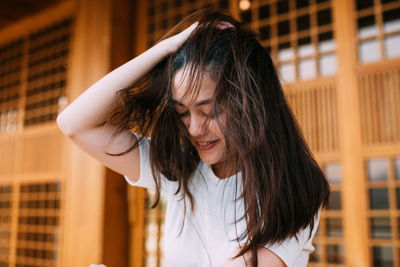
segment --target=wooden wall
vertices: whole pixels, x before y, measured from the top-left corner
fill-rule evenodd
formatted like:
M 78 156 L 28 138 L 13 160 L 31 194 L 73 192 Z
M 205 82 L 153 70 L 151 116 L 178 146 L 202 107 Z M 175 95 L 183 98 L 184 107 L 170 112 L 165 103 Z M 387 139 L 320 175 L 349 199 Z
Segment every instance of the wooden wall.
M 340 207 L 328 208 L 322 216 L 319 234 L 315 239 L 317 251 L 310 266 L 373 266 L 375 247 L 392 248 L 393 266 L 400 265 L 399 210 L 400 178 L 396 177 L 393 165 L 400 154 L 400 58 L 387 58 L 368 64 L 361 64 L 357 47 L 363 40 L 357 34 L 357 18 L 386 10 L 399 8 L 397 2 L 383 6 L 375 0 L 377 7 L 368 11 L 355 11 L 355 1 L 334 0 L 328 1 L 309 0 L 310 7 L 300 11 L 301 16 L 311 16 L 310 29 L 279 37 L 279 28 L 275 24 L 288 21 L 292 28 L 297 28 L 297 10 L 281 15 L 276 7 L 271 9 L 271 17 L 260 16 L 260 10 L 277 1 L 253 1 L 250 11 L 240 12 L 235 1 L 189 1 L 180 6 L 170 5 L 165 13 L 158 15 L 162 3 L 157 1 L 68 0 L 38 14 L 28 17 L 0 31 L 0 125 L 0 264 L 46 266 L 87 266 L 92 263 L 104 263 L 110 266 L 144 266 L 150 254 L 159 262 L 160 248 L 153 256 L 145 246 L 146 238 L 152 235 L 147 228 L 149 220 L 158 221 L 163 215 L 163 206 L 151 214 L 146 205 L 150 197 L 145 190 L 128 187 L 123 179 L 83 153 L 62 135 L 55 124 L 55 117 L 62 108 L 109 71 L 142 52 L 189 10 L 199 8 L 207 2 L 229 6 L 236 17 L 249 20 L 249 26 L 265 37 L 265 29 L 271 27 L 272 38 L 263 38 L 262 44 L 268 48 L 282 73 L 288 65 L 298 66 L 304 60 L 318 61 L 325 55 L 336 56 L 337 72 L 327 76 L 316 67 L 314 78 L 303 81 L 300 69 L 296 71 L 292 80 L 284 85 L 287 98 L 320 165 L 326 170 L 333 166 L 342 170 L 339 182 L 331 184 L 333 196 L 339 198 Z M 281 41 L 297 48 L 297 38 L 310 38 L 310 43 L 318 46 L 321 35 L 333 32 L 336 47 L 328 51 L 317 52 L 310 56 L 295 55 L 288 59 L 280 59 Z M 388 168 L 387 180 L 370 181 L 368 164 L 376 158 L 386 160 Z M 375 238 L 371 232 L 375 218 L 390 220 L 391 237 Z M 376 189 L 387 192 L 387 208 L 378 211 L 371 206 L 371 192 Z M 335 236 L 329 236 L 332 221 L 339 223 L 342 232 Z M 327 24 L 315 14 L 325 14 L 329 8 L 333 19 Z M 329 249 L 335 249 L 338 263 L 334 264 Z M 378 34 L 379 42 L 384 42 L 385 34 Z M 163 239 L 161 230 L 156 233 L 157 240 Z M 289 8 L 298 2 L 289 0 Z
M 93 83 L 110 71 L 111 67 L 126 61 L 132 55 L 133 39 L 121 39 L 124 35 L 128 37 L 132 27 L 130 17 L 133 8 L 129 6 L 129 1 L 75 1 L 69 0 L 24 19 L 0 31 L 0 85 L 2 90 L 0 94 L 0 145 L 1 149 L 0 172 L 0 261 L 2 266 L 88 266 L 93 263 L 107 263 L 111 266 L 127 266 L 128 256 L 128 229 L 126 187 L 124 180 L 81 151 L 62 135 L 55 123 L 56 116 L 64 107 Z M 112 54 L 112 46 L 119 46 Z

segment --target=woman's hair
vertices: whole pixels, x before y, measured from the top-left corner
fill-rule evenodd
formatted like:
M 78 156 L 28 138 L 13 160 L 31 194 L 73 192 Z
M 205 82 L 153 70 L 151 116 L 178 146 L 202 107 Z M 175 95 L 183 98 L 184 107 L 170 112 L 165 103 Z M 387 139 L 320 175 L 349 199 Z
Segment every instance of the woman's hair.
M 237 196 L 243 198 L 245 210 L 242 219 L 246 220 L 247 229 L 239 235 L 237 241 L 244 241 L 238 257 L 250 250 L 252 266 L 257 266 L 257 250 L 265 245 L 277 243 L 294 236 L 301 230 L 310 227 L 310 238 L 315 218 L 321 208 L 326 205 L 329 195 L 329 186 L 323 173 L 314 159 L 304 139 L 292 112 L 285 99 L 281 85 L 272 61 L 266 49 L 261 46 L 253 32 L 224 12 L 208 8 L 197 12 L 188 17 L 169 32 L 164 38 L 174 35 L 183 27 L 199 20 L 199 25 L 191 34 L 187 41 L 174 53 L 165 58 L 144 77 L 132 87 L 121 90 L 118 94 L 119 107 L 110 118 L 108 122 L 116 126 L 115 136 L 125 129 L 134 129 L 143 136 L 151 136 L 150 147 L 150 158 L 151 166 L 157 188 L 154 206 L 158 203 L 160 194 L 161 175 L 178 183 L 178 193 L 190 201 L 192 212 L 195 208 L 194 200 L 189 188 L 190 180 L 199 163 L 200 159 L 190 140 L 188 131 L 175 110 L 171 90 L 173 76 L 179 70 L 184 69 L 189 80 L 188 95 L 197 96 L 199 88 L 198 84 L 204 72 L 208 72 L 216 84 L 213 107 L 215 118 L 226 140 L 226 153 L 233 156 L 234 166 L 241 174 L 243 192 L 237 192 Z M 136 148 L 141 140 L 129 149 L 117 155 L 123 155 Z M 226 116 L 226 123 L 221 123 L 219 115 L 222 111 Z

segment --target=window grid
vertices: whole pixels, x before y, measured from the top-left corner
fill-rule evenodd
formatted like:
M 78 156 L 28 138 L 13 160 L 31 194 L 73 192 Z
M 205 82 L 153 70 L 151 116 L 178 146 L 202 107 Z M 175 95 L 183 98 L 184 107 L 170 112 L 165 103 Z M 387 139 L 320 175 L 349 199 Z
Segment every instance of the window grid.
M 160 199 L 160 203 L 153 209 L 150 208 L 154 200 L 153 195 L 155 195 L 147 190 L 146 201 L 146 208 L 145 225 L 144 244 L 145 248 L 144 259 L 144 267 L 159 267 L 163 266 L 163 225 L 165 220 L 166 202 L 162 199 Z
M 13 192 L 13 187 L 10 185 L 0 185 L 0 266 L 9 266 L 10 254 L 11 249 L 10 249 L 12 226 L 11 220 L 12 216 L 13 205 L 12 196 Z
M 334 81 L 324 81 L 318 84 L 306 84 L 291 86 L 289 85 L 285 86 L 285 94 L 288 102 L 300 125 L 307 142 L 312 150 L 315 152 L 327 152 L 327 153 L 339 151 L 339 139 L 338 134 L 339 130 L 337 108 L 336 86 Z
M 19 195 L 18 226 L 17 236 L 16 261 L 16 267 L 23 266 L 57 266 L 60 229 L 60 218 L 61 186 L 60 182 L 49 182 L 21 184 Z
M 8 43 L 0 47 L 0 133 L 15 132 L 18 127 L 18 119 L 20 111 L 19 112 L 20 90 L 22 79 L 23 53 L 26 42 L 24 39 L 20 39 Z
M 386 156 L 382 157 L 368 158 L 365 163 L 366 172 L 368 204 L 368 221 L 371 255 L 374 266 L 399 266 L 400 262 L 400 258 L 398 252 L 400 249 L 400 188 L 400 177 L 396 177 L 396 166 L 399 156 Z
M 307 0 L 303 1 L 297 0 L 281 0 L 275 1 L 271 0 L 267 1 L 257 0 L 259 1 L 252 1 L 251 8 L 241 12 L 241 18 L 243 23 L 248 23 L 252 29 L 259 33 L 260 40 L 263 46 L 267 48 L 270 52 L 279 69 L 283 82 L 293 82 L 299 80 L 308 80 L 324 76 L 332 76 L 336 74 L 336 63 L 335 46 L 332 22 L 331 5 L 330 1 L 325 1 Z
M 358 33 L 358 57 L 360 63 L 366 63 L 373 62 L 385 59 L 400 57 L 400 5 L 400 1 L 370 0 L 365 1 L 359 0 L 354 1 L 356 17 L 356 22 Z
M 315 248 L 314 252 L 310 254 L 309 266 L 321 266 L 321 264 L 329 266 L 344 266 L 344 243 L 343 220 L 343 216 L 341 196 L 342 188 L 342 176 L 341 163 L 334 161 L 323 164 L 323 170 L 330 184 L 331 192 L 329 203 L 321 215 L 319 226 L 315 237 L 313 241 L 313 244 Z
M 61 104 L 65 98 L 66 76 L 67 64 L 69 49 L 71 26 L 71 19 L 66 19 L 58 23 L 49 26 L 43 29 L 33 33 L 29 37 L 28 68 L 27 86 L 25 108 L 25 114 L 24 125 L 26 126 L 55 120 L 61 108 Z
M 229 0 L 208 0 L 204 1 L 194 0 L 179 0 L 175 1 L 157 0 L 149 1 L 148 14 L 149 21 L 147 30 L 148 36 L 148 42 L 147 44 L 149 47 L 153 45 L 170 29 L 177 24 L 186 16 L 192 12 L 201 8 L 212 5 L 221 7 L 227 9 L 229 6 Z
M 70 46 L 72 18 L 67 18 L 61 21 L 56 22 L 42 29 L 27 34 L 16 40 L 11 41 L 0 46 L 0 134 L 14 132 L 31 125 L 54 121 L 61 110 L 65 106 L 67 101 L 65 89 L 67 81 L 66 82 L 68 58 Z
M 400 113 L 400 65 L 393 62 L 395 64 L 386 64 L 380 67 L 380 70 L 372 69 L 361 70 L 358 74 L 358 85 L 360 109 L 360 115 L 362 131 L 362 142 L 365 147 L 383 144 L 394 144 L 400 142 L 400 116 L 396 115 Z

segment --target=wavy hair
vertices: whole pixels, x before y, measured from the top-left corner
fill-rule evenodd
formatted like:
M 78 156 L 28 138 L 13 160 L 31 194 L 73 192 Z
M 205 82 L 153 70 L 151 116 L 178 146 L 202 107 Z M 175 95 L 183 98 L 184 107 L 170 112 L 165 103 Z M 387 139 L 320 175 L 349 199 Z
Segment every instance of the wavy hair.
M 265 245 L 278 243 L 290 237 L 295 237 L 298 232 L 308 226 L 313 230 L 315 217 L 321 208 L 326 205 L 329 195 L 329 186 L 323 173 L 314 159 L 303 137 L 300 129 L 286 100 L 277 74 L 269 54 L 260 44 L 255 34 L 225 12 L 208 8 L 196 12 L 185 19 L 163 37 L 166 38 L 179 32 L 181 28 L 199 20 L 199 25 L 192 33 L 188 39 L 176 52 L 163 59 L 144 77 L 131 87 L 119 91 L 117 95 L 119 107 L 110 117 L 108 122 L 116 126 L 115 136 L 125 129 L 135 129 L 143 136 L 151 136 L 150 147 L 150 162 L 157 189 L 153 206 L 157 205 L 160 195 L 161 174 L 171 181 L 175 181 L 179 184 L 177 192 L 190 201 L 192 212 L 195 207 L 194 199 L 189 189 L 189 184 L 200 160 L 196 150 L 191 143 L 188 132 L 175 110 L 171 92 L 172 80 L 176 72 L 184 67 L 189 79 L 188 94 L 195 96 L 199 89 L 198 82 L 204 72 L 208 72 L 216 83 L 213 107 L 217 122 L 226 140 L 227 153 L 233 152 L 234 167 L 242 173 L 242 192 L 237 192 L 243 199 L 245 211 L 242 218 L 246 220 L 247 229 L 238 237 L 238 242 L 244 240 L 237 257 L 250 251 L 252 266 L 257 266 L 257 250 Z M 227 124 L 222 123 L 218 116 L 222 111 L 226 115 Z M 142 140 L 140 139 L 131 148 L 117 155 L 123 155 L 137 147 Z M 221 22 L 229 26 L 221 28 Z

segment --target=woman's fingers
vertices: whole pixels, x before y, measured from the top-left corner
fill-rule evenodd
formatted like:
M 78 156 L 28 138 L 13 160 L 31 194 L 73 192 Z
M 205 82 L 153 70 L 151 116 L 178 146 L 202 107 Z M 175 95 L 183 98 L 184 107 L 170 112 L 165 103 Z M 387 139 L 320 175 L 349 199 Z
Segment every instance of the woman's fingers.
M 235 28 L 235 26 L 230 23 L 225 21 L 220 21 L 222 22 L 219 22 L 216 26 L 218 29 L 223 30 L 227 28 Z
M 170 50 L 169 53 L 173 53 L 187 40 L 191 33 L 195 30 L 199 23 L 197 21 L 190 26 L 181 32 L 165 40 L 165 41 L 169 42 L 168 46 L 170 47 L 169 50 Z

